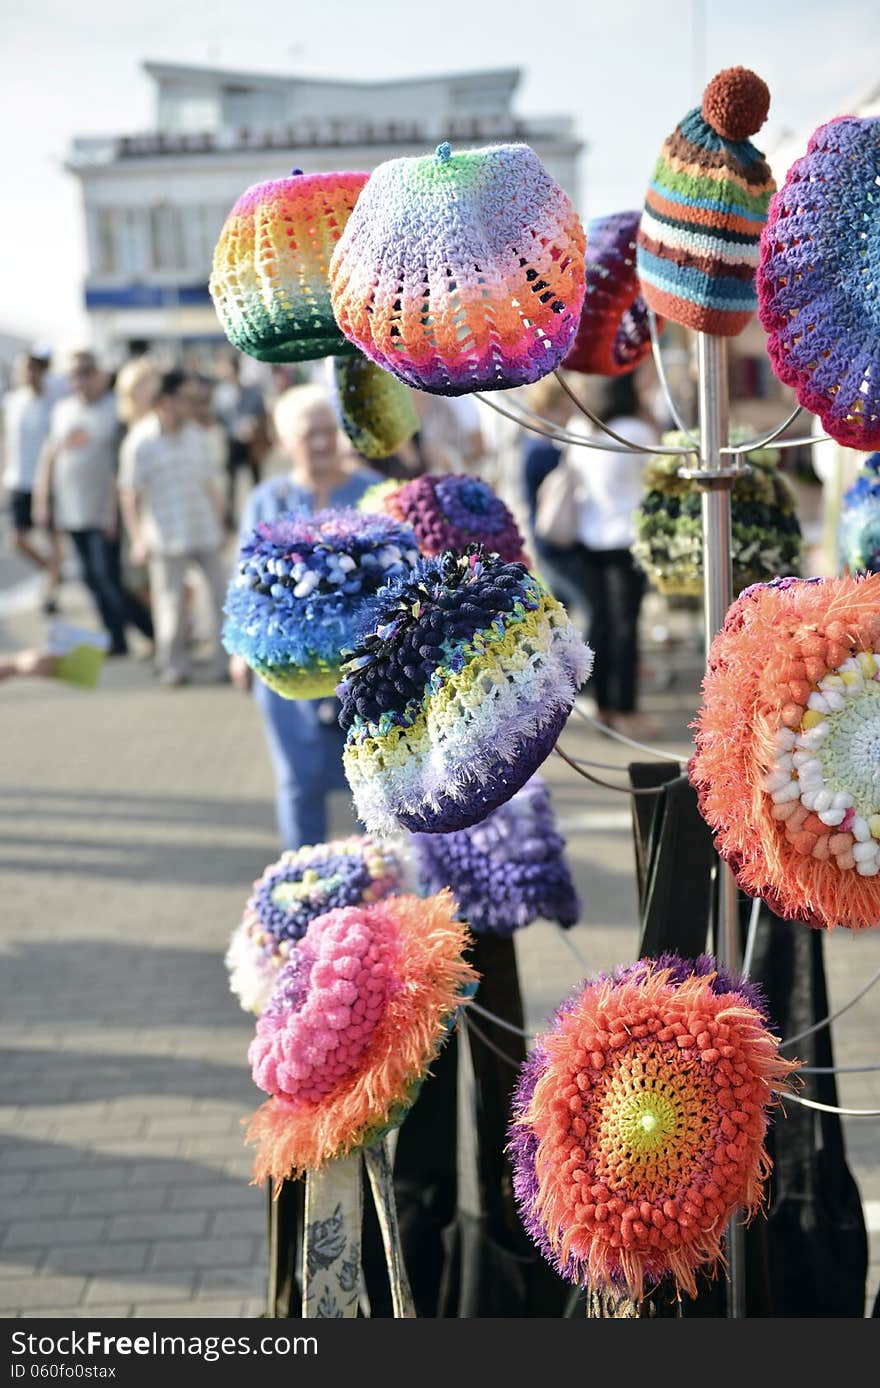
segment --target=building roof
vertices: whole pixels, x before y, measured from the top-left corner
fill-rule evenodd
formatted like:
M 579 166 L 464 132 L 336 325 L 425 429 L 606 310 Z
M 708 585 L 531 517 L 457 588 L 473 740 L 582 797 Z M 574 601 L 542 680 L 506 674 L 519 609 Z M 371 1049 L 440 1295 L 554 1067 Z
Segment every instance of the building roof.
M 284 87 L 296 84 L 340 90 L 345 89 L 358 90 L 467 81 L 489 82 L 495 85 L 507 85 L 512 89 L 519 83 L 522 73 L 520 68 L 500 68 L 465 70 L 455 72 L 384 79 L 341 79 L 318 77 L 298 73 L 280 74 L 221 68 L 204 65 L 178 64 L 147 60 L 142 64 L 148 75 L 158 80 L 167 79 L 214 83 L 220 81 L 228 85 Z

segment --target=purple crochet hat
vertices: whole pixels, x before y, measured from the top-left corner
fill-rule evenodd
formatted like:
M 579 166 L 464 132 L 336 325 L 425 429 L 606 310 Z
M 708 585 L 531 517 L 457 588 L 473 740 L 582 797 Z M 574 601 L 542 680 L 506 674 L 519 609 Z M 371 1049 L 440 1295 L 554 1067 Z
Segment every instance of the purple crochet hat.
M 570 928 L 578 920 L 580 905 L 564 853 L 565 839 L 557 832 L 550 794 L 544 781 L 536 775 L 515 795 L 476 826 L 445 834 L 415 834 L 411 840 L 424 890 L 429 895 L 449 885 L 458 903 L 459 913 L 475 934 L 509 935 L 540 917 Z
M 880 118 L 843 116 L 818 128 L 810 140 L 806 154 L 793 164 L 780 191 L 772 200 L 768 223 L 762 235 L 757 281 L 760 321 L 769 334 L 768 349 L 774 372 L 782 382 L 794 388 L 801 405 L 819 416 L 826 431 L 839 443 L 868 453 L 880 443 Z
M 588 374 L 615 376 L 632 372 L 652 350 L 647 306 L 642 295 L 636 269 L 636 241 L 641 215 L 639 210 L 617 213 L 591 221 L 587 228 L 586 269 L 586 290 L 579 326 L 572 346 L 563 363 L 564 368 Z

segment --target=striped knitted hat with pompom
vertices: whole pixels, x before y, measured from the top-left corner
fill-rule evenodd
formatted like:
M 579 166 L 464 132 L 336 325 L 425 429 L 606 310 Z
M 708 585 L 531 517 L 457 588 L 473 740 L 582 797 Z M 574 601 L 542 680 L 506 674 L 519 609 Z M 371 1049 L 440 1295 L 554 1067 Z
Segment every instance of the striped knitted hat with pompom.
M 647 194 L 638 234 L 637 265 L 645 300 L 656 313 L 691 329 L 721 336 L 736 336 L 745 328 L 757 307 L 755 280 L 760 237 L 775 184 L 765 159 L 748 139 L 765 123 L 771 96 L 764 81 L 748 69 L 739 67 L 723 70 L 706 87 L 701 106 L 690 111 L 664 143 Z

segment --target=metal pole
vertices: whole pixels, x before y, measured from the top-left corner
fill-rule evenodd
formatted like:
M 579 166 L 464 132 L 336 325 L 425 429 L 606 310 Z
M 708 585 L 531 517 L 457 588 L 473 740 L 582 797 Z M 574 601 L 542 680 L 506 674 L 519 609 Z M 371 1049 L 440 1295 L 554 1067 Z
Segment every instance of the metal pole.
M 712 640 L 722 624 L 733 597 L 731 546 L 731 505 L 732 471 L 721 451 L 728 444 L 728 417 L 727 340 L 699 333 L 697 342 L 700 437 L 699 479 L 702 489 L 703 554 L 705 642 L 707 657 Z M 719 862 L 719 908 L 716 952 L 719 962 L 736 971 L 741 963 L 736 881 L 728 866 Z M 728 1227 L 729 1296 L 728 1318 L 745 1318 L 744 1229 L 732 1218 Z

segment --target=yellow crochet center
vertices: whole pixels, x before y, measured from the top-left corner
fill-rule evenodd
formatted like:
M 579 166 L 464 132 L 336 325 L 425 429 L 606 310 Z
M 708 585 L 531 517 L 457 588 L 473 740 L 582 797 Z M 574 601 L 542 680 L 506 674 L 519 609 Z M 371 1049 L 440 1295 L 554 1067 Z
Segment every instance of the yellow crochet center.
M 443 729 L 452 727 L 486 699 L 499 684 L 515 681 L 517 675 L 539 662 L 548 649 L 553 630 L 566 625 L 567 618 L 563 608 L 551 597 L 548 601 L 542 593 L 541 606 L 510 626 L 501 638 L 478 633 L 462 650 L 469 663 L 458 673 L 442 671 L 442 685 L 436 692 L 427 691 L 417 716 L 410 725 L 393 724 L 386 732 L 346 744 L 344 756 L 346 767 L 366 779 L 403 764 L 411 757 L 426 748 L 429 742 L 442 743 Z
M 687 1176 L 693 1162 L 713 1146 L 709 1115 L 714 1112 L 710 1085 L 695 1068 L 680 1068 L 676 1058 L 651 1052 L 621 1056 L 619 1066 L 607 1077 L 600 1106 L 602 1116 L 592 1151 L 597 1160 L 597 1176 L 607 1176 L 623 1191 L 651 1194 L 672 1189 Z

